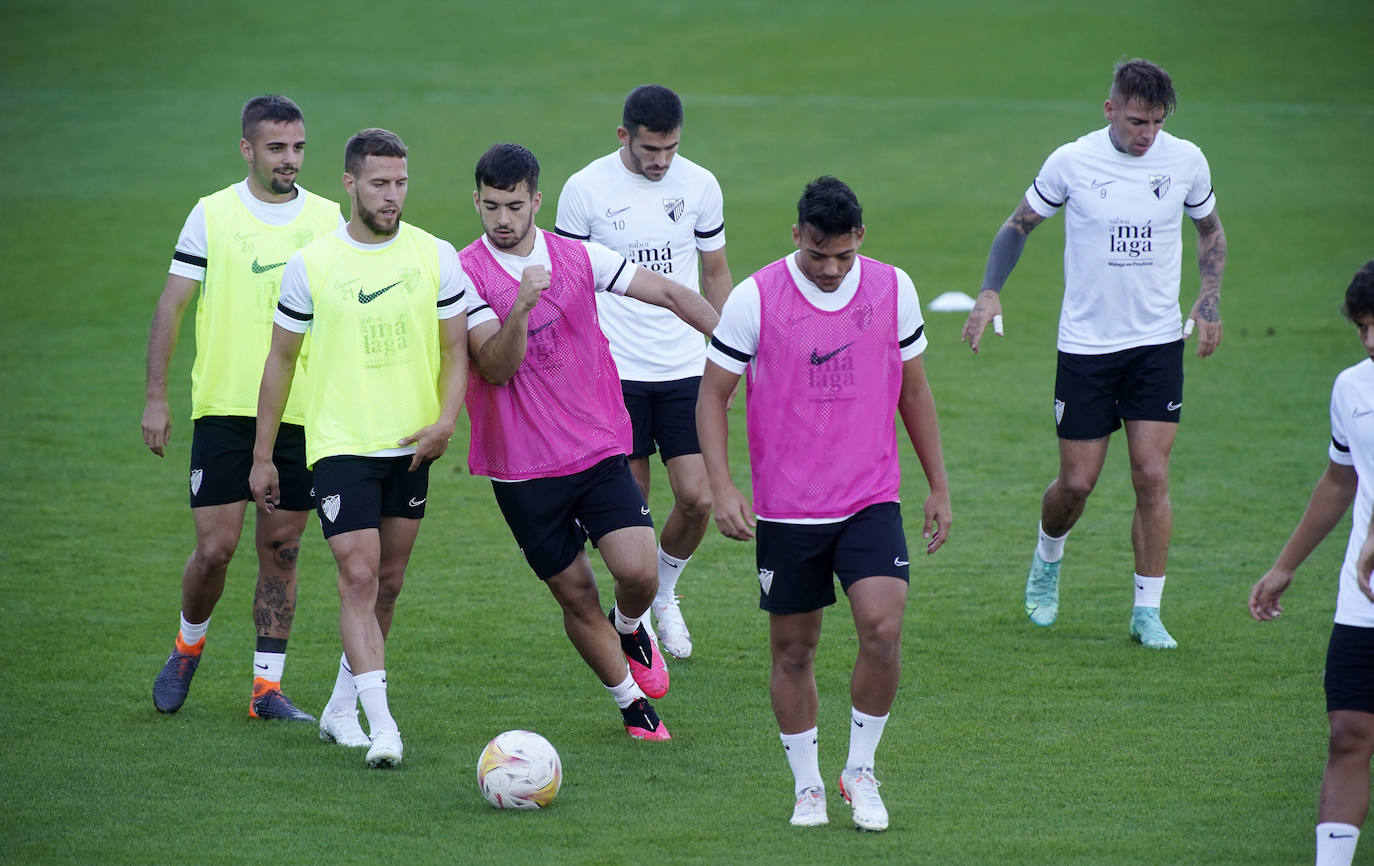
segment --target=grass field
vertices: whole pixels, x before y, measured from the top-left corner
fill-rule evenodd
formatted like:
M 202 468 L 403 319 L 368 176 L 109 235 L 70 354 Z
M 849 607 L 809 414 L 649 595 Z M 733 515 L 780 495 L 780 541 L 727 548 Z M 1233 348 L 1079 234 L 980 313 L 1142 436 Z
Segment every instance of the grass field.
M 223 862 L 798 863 L 861 860 L 942 864 L 1295 863 L 1308 861 L 1326 738 L 1320 676 L 1348 520 L 1298 575 L 1281 622 L 1259 626 L 1243 610 L 1248 589 L 1274 558 L 1324 466 L 1330 381 L 1362 353 L 1336 308 L 1351 272 L 1373 255 L 1374 7 L 1361 0 L 1132 4 L 705 2 L 618 8 L 590 5 L 301 2 L 286 6 L 57 0 L 0 6 L 0 133 L 12 146 L 2 185 L 0 398 L 7 411 L 0 460 L 0 688 L 15 701 L 0 723 L 7 749 L 0 805 L 0 862 Z M 392 708 L 406 736 L 406 764 L 395 773 L 366 772 L 360 754 L 320 745 L 312 728 L 248 724 L 253 550 L 240 548 L 190 700 L 175 717 L 157 716 L 148 692 L 176 629 L 179 572 L 193 541 L 184 490 L 189 442 L 190 316 L 173 371 L 174 442 L 165 461 L 150 456 L 139 437 L 146 330 L 178 230 L 196 198 L 241 178 L 236 112 L 248 96 L 282 91 L 305 108 L 311 145 L 302 184 L 338 199 L 343 141 L 364 125 L 394 128 L 412 148 L 407 219 L 463 246 L 480 230 L 470 205 L 471 165 L 490 142 L 517 139 L 543 160 L 546 229 L 564 178 L 610 148 L 624 93 L 645 80 L 674 86 L 688 108 L 682 152 L 716 172 L 725 191 L 730 261 L 737 280 L 786 252 L 800 186 L 822 172 L 848 180 L 866 205 L 867 253 L 906 267 L 926 300 L 947 289 L 976 290 L 990 239 L 1052 148 L 1098 126 L 1113 60 L 1147 55 L 1174 73 L 1181 107 L 1167 127 L 1207 151 L 1231 248 L 1222 302 L 1226 340 L 1215 358 L 1187 360 L 1187 410 L 1173 461 L 1174 544 L 1163 614 L 1182 649 L 1150 654 L 1128 641 L 1131 495 L 1121 442 L 1068 548 L 1060 624 L 1034 630 L 1019 609 L 1040 494 L 1056 466 L 1049 413 L 1064 220 L 1039 228 L 1005 294 L 1007 334 L 974 359 L 957 339 L 962 316 L 929 314 L 927 367 L 939 406 L 956 515 L 952 542 L 914 567 L 901 688 L 877 761 L 893 829 L 857 836 L 832 781 L 844 761 L 853 630 L 843 601 L 828 616 L 820 661 L 822 771 L 830 780 L 831 827 L 803 833 L 787 826 L 791 783 L 767 700 L 766 619 L 757 611 L 752 549 L 711 532 L 680 586 L 698 654 L 673 666 L 673 692 L 658 704 L 675 740 L 657 747 L 627 741 L 610 701 L 563 638 L 555 603 L 524 567 L 483 481 L 466 475 L 459 441 L 432 475 L 430 504 L 388 649 Z M 474 762 L 489 737 L 514 726 L 539 730 L 560 749 L 567 778 L 553 809 L 539 814 L 495 813 L 475 790 Z M 306 534 L 286 690 L 314 712 L 328 696 L 339 654 L 332 563 L 313 520 Z M 916 538 L 923 479 L 907 447 L 907 530 Z M 1185 252 L 1185 305 L 1197 289 Z M 652 500 L 666 514 L 666 483 Z

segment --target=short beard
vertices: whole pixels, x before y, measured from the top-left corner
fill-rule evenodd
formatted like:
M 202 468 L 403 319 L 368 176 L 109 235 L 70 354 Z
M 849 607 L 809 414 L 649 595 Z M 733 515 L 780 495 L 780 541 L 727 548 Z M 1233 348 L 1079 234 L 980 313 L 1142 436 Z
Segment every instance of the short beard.
M 378 236 L 387 237 L 395 235 L 398 231 L 401 219 L 401 214 L 398 210 L 395 224 L 389 229 L 383 229 L 376 220 L 376 212 L 370 211 L 359 205 L 359 217 L 362 222 L 373 234 Z

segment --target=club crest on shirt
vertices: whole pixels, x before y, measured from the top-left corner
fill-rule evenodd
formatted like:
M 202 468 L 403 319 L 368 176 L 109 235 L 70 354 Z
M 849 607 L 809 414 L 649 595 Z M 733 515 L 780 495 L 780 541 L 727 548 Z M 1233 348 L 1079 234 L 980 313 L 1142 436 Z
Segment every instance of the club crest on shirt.
M 858 305 L 851 311 L 851 318 L 856 330 L 863 332 L 867 330 L 871 322 L 873 311 L 871 305 Z
M 297 249 L 302 248 L 313 240 L 315 236 L 313 230 L 309 229 L 301 229 L 293 232 L 293 239 Z
M 323 497 L 320 502 L 320 508 L 325 517 L 332 523 L 334 522 L 337 517 L 341 507 L 341 497 L 338 493 Z
M 420 275 L 420 268 L 416 267 L 400 268 L 400 280 L 405 286 L 407 293 L 413 293 L 418 286 Z
M 193 495 L 198 494 L 200 488 L 202 483 L 203 474 L 203 470 L 199 469 L 192 469 L 190 475 L 190 488 Z
M 1149 178 L 1149 186 L 1156 198 L 1161 200 L 1167 195 L 1171 182 L 1171 176 L 1165 175 L 1151 175 Z
M 666 214 L 672 221 L 677 222 L 681 217 L 685 208 L 685 202 L 683 198 L 679 197 L 662 199 L 662 203 Z

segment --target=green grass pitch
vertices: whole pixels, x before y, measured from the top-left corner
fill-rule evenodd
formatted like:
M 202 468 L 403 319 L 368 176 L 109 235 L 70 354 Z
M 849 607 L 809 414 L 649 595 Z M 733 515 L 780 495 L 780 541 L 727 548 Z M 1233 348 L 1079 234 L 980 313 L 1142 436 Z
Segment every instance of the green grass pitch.
M 793 863 L 856 861 L 946 864 L 1289 863 L 1309 861 L 1326 732 L 1320 676 L 1348 520 L 1300 573 L 1279 623 L 1250 622 L 1243 601 L 1292 528 L 1325 461 L 1330 381 L 1362 352 L 1336 308 L 1351 272 L 1374 254 L 1374 89 L 1374 8 L 1361 0 L 1127 4 L 972 2 L 766 3 L 749 0 L 639 5 L 300 2 L 286 5 L 58 0 L 0 5 L 0 132 L 6 145 L 0 254 L 0 400 L 7 409 L 0 458 L 0 679 L 5 780 L 0 795 L 0 861 L 68 863 L 228 862 Z M 715 171 L 725 192 L 729 257 L 736 280 L 787 252 L 800 187 L 823 172 L 848 180 L 866 206 L 866 253 L 907 268 L 926 301 L 949 289 L 976 291 L 991 238 L 1051 149 L 1098 126 L 1114 59 L 1146 55 L 1174 73 L 1181 106 L 1166 128 L 1200 144 L 1209 157 L 1231 249 L 1222 302 L 1226 338 L 1216 357 L 1186 360 L 1187 407 L 1173 462 L 1174 539 L 1163 615 L 1183 648 L 1159 655 L 1128 641 L 1131 494 L 1120 440 L 1067 551 L 1060 624 L 1034 629 L 1019 610 L 1040 495 L 1056 464 L 1049 408 L 1062 258 L 1062 217 L 1038 230 L 1004 295 L 1007 334 L 974 359 L 958 339 L 962 316 L 929 314 L 927 368 L 939 406 L 956 517 L 947 548 L 914 563 L 901 688 L 877 761 L 893 825 L 885 835 L 856 835 L 834 784 L 847 750 L 847 678 L 856 645 L 843 601 L 828 615 L 819 658 L 822 772 L 829 778 L 831 826 L 803 833 L 788 826 L 791 784 L 767 700 L 766 620 L 757 609 L 752 549 L 711 532 L 681 584 L 698 655 L 673 666 L 673 692 L 658 705 L 675 738 L 661 747 L 629 742 L 607 697 L 564 639 L 555 603 L 524 567 L 483 481 L 466 475 L 460 440 L 432 475 L 430 503 L 388 648 L 392 706 L 406 736 L 406 764 L 391 773 L 366 772 L 360 754 L 322 745 L 311 728 L 249 724 L 253 548 L 240 547 L 188 705 L 172 718 L 154 713 L 149 688 L 175 633 L 180 570 L 193 542 L 184 491 L 189 433 L 190 316 L 172 372 L 175 437 L 165 461 L 150 456 L 139 437 L 146 330 L 178 230 L 196 198 L 241 178 L 236 112 L 248 96 L 281 91 L 302 103 L 311 141 L 301 183 L 339 200 L 343 141 L 364 125 L 395 129 L 411 147 L 408 219 L 462 246 L 480 231 L 470 197 L 474 160 L 493 141 L 525 142 L 543 161 L 546 229 L 564 178 L 611 147 L 624 93 L 649 80 L 678 89 L 688 110 L 681 152 Z M 539 730 L 560 749 L 567 777 L 553 808 L 538 814 L 496 813 L 477 793 L 474 762 L 490 736 L 516 726 Z M 285 685 L 301 706 L 317 712 L 329 693 L 339 652 L 332 560 L 311 519 Z M 917 539 L 924 480 L 906 446 L 907 529 Z M 1197 292 L 1191 242 L 1184 257 L 1185 306 Z M 735 466 L 744 478 L 742 412 L 734 412 Z M 667 488 L 660 468 L 652 505 L 666 514 Z

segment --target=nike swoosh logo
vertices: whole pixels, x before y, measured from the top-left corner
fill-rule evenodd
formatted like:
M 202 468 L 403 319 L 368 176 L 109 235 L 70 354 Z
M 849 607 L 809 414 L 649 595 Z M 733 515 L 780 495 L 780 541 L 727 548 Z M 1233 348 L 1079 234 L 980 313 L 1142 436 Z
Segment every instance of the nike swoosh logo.
M 397 281 L 375 292 L 366 294 L 360 289 L 358 295 L 358 301 L 362 304 L 367 304 L 379 297 L 401 282 Z
M 1374 411 L 1374 409 L 1364 409 L 1366 410 L 1354 409 L 1352 418 L 1360 418 L 1370 414 Z
M 1100 182 L 1094 179 L 1091 184 L 1094 189 L 1100 188 L 1115 182 L 1115 179 L 1111 180 Z
M 856 726 L 861 728 L 864 727 L 864 722 L 854 719 L 853 722 Z
M 409 507 L 417 507 L 424 504 L 427 500 L 427 497 L 418 499 L 413 497 L 409 501 Z
M 267 670 L 269 666 L 268 665 L 260 664 L 256 664 L 255 662 L 255 667 L 256 667 L 262 670 Z
M 626 206 L 614 211 L 613 211 L 608 208 L 606 212 L 606 217 L 611 218 L 619 214 L 629 210 L 632 206 Z
M 1136 589 L 1143 591 L 1145 587 L 1139 584 L 1136 584 Z
M 1328 834 L 1329 838 L 1338 839 L 1351 838 L 1355 838 L 1355 834 L 1335 834 L 1334 832 Z
M 852 345 L 853 341 L 823 355 L 819 355 L 814 348 L 811 354 L 810 361 L 813 365 L 819 365 L 823 364 Z
M 558 319 L 553 319 L 536 328 L 528 331 L 528 336 L 533 336 L 554 324 Z
M 1182 405 L 1181 401 L 1176 403 L 1171 401 L 1166 404 L 1166 409 L 1170 412 L 1179 410 Z
M 646 515 L 650 514 L 650 510 L 646 505 L 641 508 L 641 514 Z
M 903 560 L 899 557 L 894 557 L 894 565 L 900 567 L 909 565 L 909 560 Z
M 251 269 L 254 274 L 261 274 L 283 266 L 287 263 L 286 262 L 282 262 L 266 265 L 260 265 L 256 257 L 251 265 Z

